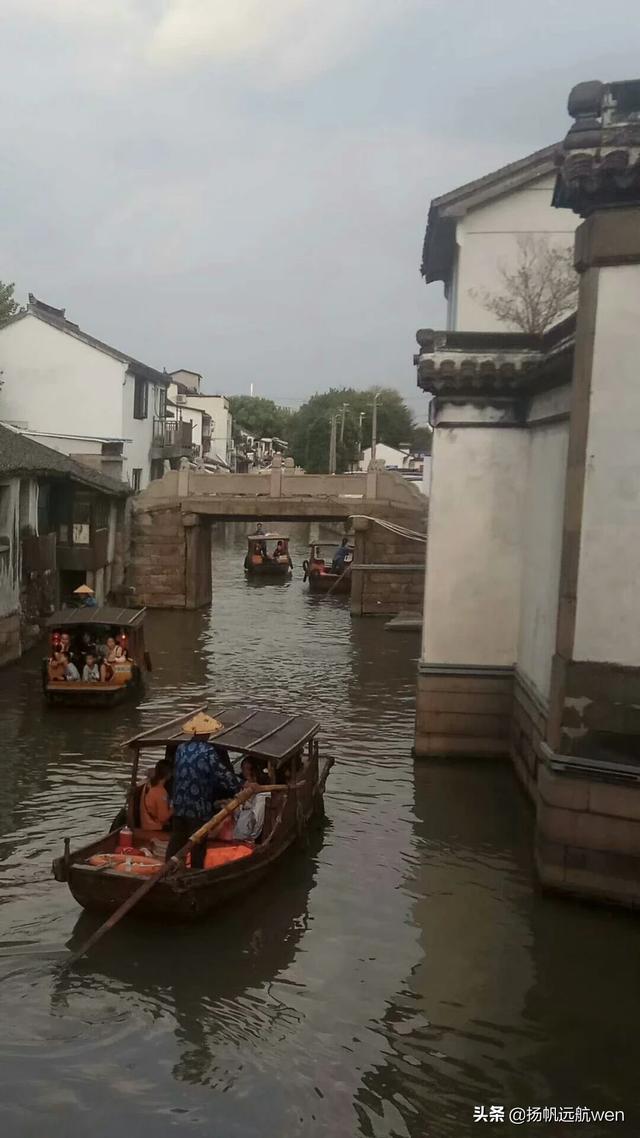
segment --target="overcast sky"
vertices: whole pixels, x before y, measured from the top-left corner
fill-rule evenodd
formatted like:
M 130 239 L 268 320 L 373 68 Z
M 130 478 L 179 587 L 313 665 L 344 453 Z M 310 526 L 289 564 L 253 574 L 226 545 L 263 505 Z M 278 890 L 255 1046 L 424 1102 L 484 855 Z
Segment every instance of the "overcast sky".
M 262 394 L 294 406 L 308 394 L 332 385 L 397 385 L 417 413 L 425 403 L 416 390 L 412 362 L 415 328 L 443 321 L 439 285 L 426 289 L 417 271 L 430 198 L 563 136 L 567 128 L 566 96 L 576 80 L 634 78 L 639 72 L 637 3 L 626 0 L 414 0 L 0 0 L 1 178 L 0 279 L 15 280 L 20 300 L 29 291 L 59 307 L 84 328 L 153 365 L 202 371 L 209 391 Z

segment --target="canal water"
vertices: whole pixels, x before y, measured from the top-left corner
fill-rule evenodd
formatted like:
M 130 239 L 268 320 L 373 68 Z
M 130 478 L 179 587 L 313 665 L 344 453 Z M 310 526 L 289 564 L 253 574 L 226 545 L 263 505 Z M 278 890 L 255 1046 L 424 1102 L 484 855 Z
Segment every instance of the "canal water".
M 312 598 L 301 582 L 302 542 L 294 550 L 296 574 L 291 584 L 247 584 L 242 573 L 243 547 L 238 539 L 215 545 L 215 600 L 210 612 L 150 614 L 148 637 L 154 663 L 153 683 L 138 706 L 81 714 L 42 706 L 38 651 L 0 673 L 3 807 L 0 820 L 0 1126 L 9 1138 L 56 1133 L 67 1138 L 204 1134 L 213 1138 L 283 1138 L 290 1135 L 386 1138 L 462 1138 L 478 1132 L 473 1107 L 582 1106 L 626 1111 L 626 1123 L 582 1123 L 576 1131 L 587 1138 L 640 1133 L 637 1091 L 640 925 L 632 915 L 541 897 L 534 886 L 531 855 L 532 815 L 507 765 L 486 762 L 414 764 L 411 754 L 417 636 L 386 633 L 377 621 L 352 621 L 344 600 Z M 49 870 L 66 834 L 75 842 L 101 831 L 122 802 L 128 771 L 120 743 L 159 719 L 208 699 L 214 706 L 239 697 L 318 714 L 324 749 L 338 759 L 327 788 L 325 829 L 254 894 L 193 929 L 127 923 L 112 932 L 77 971 L 65 976 L 58 966 L 94 925 Z M 494 1123 L 489 1130 L 556 1137 L 566 1126 Z

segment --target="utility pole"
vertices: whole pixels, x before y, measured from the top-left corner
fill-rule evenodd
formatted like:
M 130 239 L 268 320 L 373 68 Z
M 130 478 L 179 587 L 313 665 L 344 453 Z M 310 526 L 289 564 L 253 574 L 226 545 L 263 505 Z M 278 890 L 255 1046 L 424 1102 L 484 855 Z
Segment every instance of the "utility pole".
M 377 433 L 377 402 L 380 396 L 381 392 L 375 392 L 373 399 L 372 424 L 371 462 L 375 461 L 376 455 Z
M 340 432 L 340 444 L 343 445 L 344 441 L 345 417 L 346 409 L 348 409 L 349 405 L 348 403 L 343 403 L 342 406 L 341 429 Z
M 338 413 L 333 413 L 331 417 L 330 449 L 329 456 L 329 474 L 336 474 L 336 459 L 337 425 Z

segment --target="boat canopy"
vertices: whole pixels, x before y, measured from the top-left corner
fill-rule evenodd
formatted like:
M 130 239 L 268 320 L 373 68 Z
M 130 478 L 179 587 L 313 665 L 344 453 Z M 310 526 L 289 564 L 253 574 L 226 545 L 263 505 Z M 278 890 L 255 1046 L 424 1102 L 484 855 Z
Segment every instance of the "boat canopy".
M 205 711 L 224 725 L 220 731 L 210 736 L 211 741 L 230 750 L 261 757 L 268 760 L 282 761 L 297 751 L 317 733 L 321 725 L 312 717 L 259 708 L 243 703 L 209 711 L 205 707 L 193 708 L 179 717 L 133 737 L 125 744 L 136 749 L 165 746 L 188 741 L 194 737 L 183 732 L 183 727 L 198 711 Z
M 46 626 L 58 628 L 72 626 L 96 625 L 115 626 L 133 629 L 138 628 L 144 621 L 146 609 L 121 608 L 116 606 L 103 606 L 97 607 L 83 606 L 78 608 L 63 609 L 53 614 L 47 619 Z

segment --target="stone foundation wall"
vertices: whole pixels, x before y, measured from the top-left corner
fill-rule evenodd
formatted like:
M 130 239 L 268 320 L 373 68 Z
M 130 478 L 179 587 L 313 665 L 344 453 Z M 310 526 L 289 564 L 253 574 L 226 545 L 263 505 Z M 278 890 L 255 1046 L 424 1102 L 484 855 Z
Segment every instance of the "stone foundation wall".
M 357 519 L 354 523 L 355 533 L 354 565 L 382 565 L 385 569 L 355 570 L 352 578 L 351 613 L 360 616 L 388 616 L 403 612 L 422 612 L 424 592 L 425 544 L 395 534 L 372 522 Z M 408 517 L 402 516 L 400 524 L 419 533 L 425 533 L 426 515 L 417 513 Z M 399 566 L 394 572 L 393 566 Z
M 152 608 L 178 608 L 195 609 L 211 602 L 211 549 L 210 526 L 196 515 L 185 513 L 176 507 L 133 512 L 131 535 L 131 558 L 128 577 L 137 603 Z
M 186 608 L 186 541 L 180 508 L 136 512 L 134 508 L 131 546 L 130 581 L 137 603 L 151 607 Z
M 422 664 L 419 669 L 416 715 L 415 754 L 419 757 L 508 757 L 509 751 L 513 702 L 513 674 L 511 669 L 440 667 Z
M 0 618 L 0 666 L 1 666 L 19 658 L 22 650 L 21 644 L 20 621 L 20 614 L 17 612 Z
M 541 762 L 538 773 L 535 852 L 537 870 L 541 883 L 548 888 L 588 898 L 635 907 L 640 905 L 640 783 L 616 780 L 613 774 L 607 779 L 551 770 L 546 762 Z

